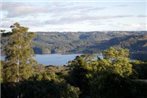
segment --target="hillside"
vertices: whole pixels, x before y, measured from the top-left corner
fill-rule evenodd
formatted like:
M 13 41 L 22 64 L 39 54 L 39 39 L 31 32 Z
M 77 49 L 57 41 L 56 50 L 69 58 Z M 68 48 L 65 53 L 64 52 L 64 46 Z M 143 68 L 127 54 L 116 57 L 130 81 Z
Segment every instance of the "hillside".
M 129 49 L 132 55 L 132 58 L 134 57 L 133 55 L 135 55 L 138 59 L 147 57 L 147 32 L 145 31 L 115 31 L 101 32 L 95 31 L 93 32 L 36 32 L 36 36 L 33 41 L 33 48 L 36 54 L 55 53 L 96 53 L 101 51 L 107 49 L 112 46 L 114 47 L 118 47 L 127 48 Z M 7 41 L 7 37 L 5 37 L 5 34 L 3 34 L 1 42 L 3 48 L 3 46 Z
M 106 49 L 111 46 L 112 46 L 114 42 L 116 45 L 115 41 L 118 42 L 117 40 L 124 41 L 126 37 L 130 36 L 138 36 L 146 34 L 146 32 L 127 32 L 119 31 L 121 32 L 116 31 L 106 32 L 98 32 L 94 31 L 96 32 L 37 32 L 37 36 L 34 40 L 34 49 L 36 53 L 78 53 L 92 53 L 101 50 Z M 122 40 L 119 39 L 121 38 Z M 106 44 L 103 44 L 104 43 Z M 95 50 L 97 51 L 94 51 Z

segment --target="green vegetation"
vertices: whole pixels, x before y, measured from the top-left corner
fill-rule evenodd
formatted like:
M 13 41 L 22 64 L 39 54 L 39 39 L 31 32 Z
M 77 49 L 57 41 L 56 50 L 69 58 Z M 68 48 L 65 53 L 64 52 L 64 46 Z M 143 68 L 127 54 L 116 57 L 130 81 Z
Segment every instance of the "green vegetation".
M 67 66 L 46 66 L 37 64 L 32 58 L 33 54 L 32 47 L 32 39 L 35 35 L 31 32 L 28 32 L 28 28 L 24 27 L 17 23 L 12 26 L 12 32 L 6 33 L 2 35 L 7 37 L 8 41 L 3 41 L 6 42 L 4 48 L 6 57 L 5 61 L 2 61 L 0 68 L 2 72 L 0 79 L 1 81 L 1 93 L 2 98 L 147 98 L 147 63 L 140 61 L 131 61 L 129 58 L 129 50 L 127 49 L 112 47 L 108 49 L 103 51 L 104 58 L 97 58 L 92 55 L 85 55 L 77 56 L 74 60 L 69 62 Z
M 41 50 L 42 50 L 42 53 L 44 53 L 44 49 L 48 49 L 49 50 L 48 53 L 56 52 L 57 54 L 58 52 L 65 53 L 71 52 L 73 53 L 78 52 L 91 53 L 95 53 L 101 50 L 107 49 L 108 48 L 112 46 L 119 47 L 127 48 L 131 50 L 131 52 L 138 52 L 142 51 L 142 52 L 147 50 L 146 46 L 147 42 L 146 44 L 147 37 L 146 36 L 147 32 L 143 31 L 135 31 L 131 32 L 123 31 L 125 32 L 117 31 L 118 32 L 114 31 L 112 32 L 110 31 L 106 32 L 37 32 L 36 35 L 37 35 L 35 39 L 34 40 L 34 45 L 36 53 L 37 51 L 36 47 Z
M 89 95 L 90 97 L 91 98 L 107 98 L 108 96 L 114 98 L 114 97 L 116 98 L 120 96 L 110 95 L 112 96 L 106 95 L 107 96 L 101 95 L 102 89 L 108 88 L 110 88 L 105 86 L 108 84 L 105 84 L 106 80 L 113 82 L 115 82 L 115 78 L 117 82 L 122 81 L 118 79 L 123 79 L 127 78 L 133 74 L 132 70 L 132 66 L 129 61 L 129 58 L 127 58 L 128 54 L 128 51 L 125 49 L 119 49 L 111 48 L 105 51 L 104 52 L 104 57 L 106 58 L 99 60 L 95 60 L 89 56 L 86 56 L 84 55 L 80 57 L 77 57 L 74 61 L 70 62 L 70 65 L 68 66 L 71 66 L 72 70 L 70 74 L 71 75 L 69 81 L 74 85 L 80 87 L 83 93 L 82 98 L 88 98 Z M 109 89 L 112 95 L 114 93 L 110 90 L 113 90 L 113 88 Z M 104 96 L 105 97 L 100 97 L 100 96 Z M 114 85 L 115 87 L 115 84 L 111 84 Z M 111 79 L 110 81 L 108 80 Z M 99 91 L 101 92 L 96 92 Z M 103 94 L 105 94 L 104 92 Z
M 32 41 L 32 39 L 34 35 L 32 32 L 28 32 L 28 28 L 21 26 L 17 23 L 15 23 L 15 24 L 11 26 L 12 30 L 13 31 L 8 33 L 10 33 L 9 37 L 8 42 L 5 46 L 5 61 L 6 61 L 3 67 L 4 67 L 3 72 L 3 81 L 8 82 L 18 82 L 22 80 L 28 79 L 32 74 L 32 66 L 34 63 L 33 55 L 33 51 L 31 47 Z
M 36 54 L 56 53 L 89 53 L 89 54 L 93 53 L 97 53 L 101 51 L 105 50 L 111 47 L 117 47 L 126 48 L 130 50 L 130 57 L 134 59 L 142 60 L 146 61 L 147 51 L 147 32 L 145 31 L 112 31 L 104 32 L 95 31 L 91 32 L 37 32 L 35 33 L 36 35 L 34 39 L 33 40 L 33 49 Z M 2 36 L 2 40 L 1 43 L 4 44 L 6 43 L 7 39 L 7 37 L 6 36 Z M 3 32 L 4 32 L 4 30 L 0 31 Z M 2 52 L 3 54 L 3 51 Z

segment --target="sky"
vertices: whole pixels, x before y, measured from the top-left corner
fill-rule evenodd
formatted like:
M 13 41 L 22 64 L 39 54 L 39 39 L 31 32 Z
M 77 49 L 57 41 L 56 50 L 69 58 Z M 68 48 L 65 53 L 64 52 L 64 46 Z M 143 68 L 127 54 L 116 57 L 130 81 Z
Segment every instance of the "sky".
M 17 22 L 24 26 L 29 27 L 30 31 L 83 31 L 143 31 L 147 31 L 147 0 L 1 0 L 0 5 L 0 29 L 10 30 L 9 29 L 10 25 L 11 25 L 16 22 Z

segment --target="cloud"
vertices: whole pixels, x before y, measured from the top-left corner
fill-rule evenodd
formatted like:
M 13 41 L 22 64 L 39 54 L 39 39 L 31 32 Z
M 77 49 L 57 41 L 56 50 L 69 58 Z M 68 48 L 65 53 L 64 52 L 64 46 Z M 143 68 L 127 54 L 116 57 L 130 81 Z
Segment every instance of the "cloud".
M 93 6 L 95 7 L 88 6 L 87 2 L 86 4 L 69 3 L 51 3 L 53 2 L 49 3 L 45 4 L 46 3 L 40 3 L 40 5 L 39 5 L 36 3 L 27 3 L 13 2 L 9 3 L 11 2 L 4 2 L 6 3 L 2 3 L 2 8 L 3 6 L 2 10 L 6 12 L 7 12 L 7 18 L 22 17 L 20 16 L 35 15 L 33 14 L 37 15 L 41 13 L 52 14 L 53 14 L 53 16 L 61 15 L 65 13 L 80 13 L 99 10 L 103 10 L 106 8 L 104 7 L 99 7 Z
M 2 3 L 2 10 L 6 12 L 7 12 L 7 18 L 10 18 L 22 16 L 31 15 L 35 13 L 42 12 L 47 12 L 47 10 L 45 8 L 37 6 L 37 7 L 33 5 L 32 5 L 29 3 Z
M 143 18 L 147 18 L 147 15 L 139 15 L 136 17 Z
M 125 15 L 111 16 L 99 16 L 85 15 L 76 15 L 70 16 L 66 15 L 68 16 L 64 16 L 57 19 L 51 20 L 53 19 L 45 21 L 46 24 L 58 25 L 61 24 L 70 24 L 74 23 L 87 22 L 92 22 L 93 23 L 95 21 L 99 21 L 111 19 L 112 21 L 112 19 L 121 18 L 127 18 L 134 17 L 136 16 L 129 15 Z
M 127 27 L 123 25 L 118 27 L 116 22 L 120 21 L 121 24 L 126 23 L 128 22 L 137 24 L 141 23 L 138 21 L 141 21 L 147 17 L 147 16 L 139 11 L 138 13 L 137 10 L 133 10 L 130 8 L 137 8 L 142 6 L 128 6 L 128 4 L 114 3 L 104 3 L 88 2 L 84 3 L 72 2 L 49 2 L 45 3 L 41 2 L 37 3 L 25 2 L 4 2 L 6 3 L 2 3 L 2 11 L 1 9 L 3 22 L 0 26 L 4 28 L 8 27 L 15 22 L 18 22 L 29 27 L 37 30 L 39 29 L 48 30 L 49 26 L 53 30 L 64 30 L 68 29 L 73 30 L 90 30 L 95 29 L 93 30 L 108 29 L 106 28 L 113 29 L 118 29 L 114 27 L 116 26 L 119 29 L 124 27 L 127 28 Z M 134 30 L 136 27 L 138 26 L 134 26 Z M 111 23 L 112 24 L 114 25 L 112 27 Z M 133 30 L 133 26 L 129 26 L 132 27 Z

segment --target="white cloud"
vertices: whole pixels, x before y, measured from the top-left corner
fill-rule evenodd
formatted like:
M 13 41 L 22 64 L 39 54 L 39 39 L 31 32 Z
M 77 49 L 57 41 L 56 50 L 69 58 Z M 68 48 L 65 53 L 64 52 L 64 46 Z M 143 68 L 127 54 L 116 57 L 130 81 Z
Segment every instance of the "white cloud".
M 1 28 L 7 28 L 12 24 L 15 22 L 19 22 L 23 25 L 28 26 L 31 30 L 36 31 L 66 31 L 84 31 L 88 30 L 92 31 L 101 30 L 147 30 L 146 26 L 145 28 L 147 15 L 144 12 L 145 5 L 141 3 L 134 4 L 130 3 L 104 3 L 88 2 L 84 3 L 72 2 L 52 2 L 44 3 L 42 2 L 38 3 L 34 3 L 28 2 L 30 3 L 10 2 L 4 2 L 6 3 L 2 3 L 2 8 L 1 12 L 2 14 L 1 19 L 2 17 L 2 24 L 0 24 Z

